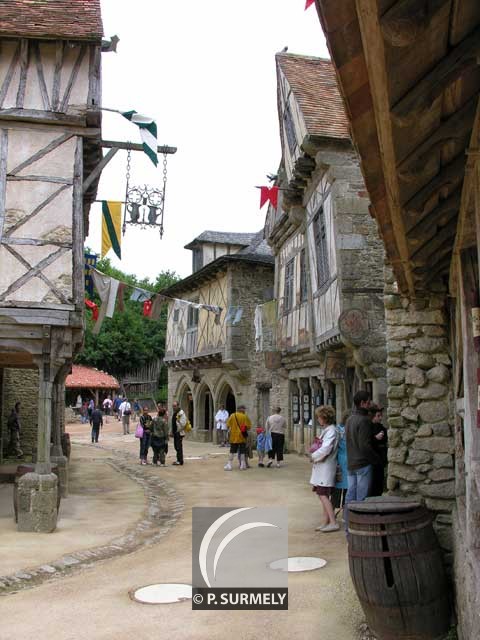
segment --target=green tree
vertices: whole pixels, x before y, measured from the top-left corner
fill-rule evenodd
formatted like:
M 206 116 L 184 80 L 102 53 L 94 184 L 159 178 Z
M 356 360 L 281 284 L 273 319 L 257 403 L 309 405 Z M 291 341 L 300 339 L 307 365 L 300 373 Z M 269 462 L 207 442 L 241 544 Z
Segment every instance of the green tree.
M 93 323 L 91 313 L 87 310 L 86 330 L 83 349 L 76 357 L 76 363 L 92 366 L 106 371 L 121 378 L 129 371 L 140 367 L 164 356 L 167 315 L 167 307 L 163 307 L 159 320 L 151 320 L 143 316 L 143 303 L 130 301 L 131 289 L 126 288 L 124 298 L 124 312 L 119 312 L 118 306 L 113 318 L 105 318 L 100 332 L 97 336 L 92 333 Z M 155 293 L 180 280 L 178 275 L 171 271 L 160 272 L 153 283 L 148 279 L 138 279 L 134 274 L 127 274 L 112 266 L 108 257 L 98 261 L 97 267 L 99 271 L 126 283 L 131 287 L 139 287 Z M 92 298 L 95 303 L 101 304 L 96 291 Z

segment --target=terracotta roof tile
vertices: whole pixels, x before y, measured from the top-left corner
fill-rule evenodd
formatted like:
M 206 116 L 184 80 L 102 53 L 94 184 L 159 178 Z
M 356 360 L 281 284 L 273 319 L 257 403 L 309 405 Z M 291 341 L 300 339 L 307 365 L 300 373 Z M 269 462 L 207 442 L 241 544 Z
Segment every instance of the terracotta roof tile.
M 67 376 L 65 384 L 66 388 L 88 388 L 115 389 L 119 389 L 119 384 L 116 378 L 102 371 L 92 368 L 80 365 L 73 365 L 71 374 Z
M 304 117 L 308 133 L 312 135 L 341 139 L 350 139 L 350 130 L 342 99 L 338 89 L 334 68 L 330 60 L 287 53 L 278 53 L 276 57 L 277 64 L 287 79 Z
M 0 33 L 27 37 L 54 38 L 77 40 L 100 40 L 103 33 L 100 5 L 100 0 L 0 0 Z

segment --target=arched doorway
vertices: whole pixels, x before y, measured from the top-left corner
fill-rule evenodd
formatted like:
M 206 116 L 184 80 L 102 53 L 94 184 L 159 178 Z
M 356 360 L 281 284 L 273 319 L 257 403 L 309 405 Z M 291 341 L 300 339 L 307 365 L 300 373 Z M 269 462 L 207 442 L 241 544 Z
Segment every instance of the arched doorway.
M 233 391 L 230 385 L 225 382 L 218 397 L 217 410 L 221 404 L 223 405 L 230 415 L 236 411 L 236 399 Z
M 204 436 L 205 440 L 213 440 L 214 420 L 215 413 L 214 409 L 213 396 L 209 387 L 205 384 L 203 384 L 198 391 L 197 398 L 198 398 L 197 409 L 197 418 L 195 426 L 196 430 L 203 430 L 207 432 Z
M 194 425 L 194 408 L 193 395 L 191 390 L 189 386 L 185 383 L 182 387 L 180 392 L 178 395 L 178 401 L 180 406 L 185 412 L 191 424 Z

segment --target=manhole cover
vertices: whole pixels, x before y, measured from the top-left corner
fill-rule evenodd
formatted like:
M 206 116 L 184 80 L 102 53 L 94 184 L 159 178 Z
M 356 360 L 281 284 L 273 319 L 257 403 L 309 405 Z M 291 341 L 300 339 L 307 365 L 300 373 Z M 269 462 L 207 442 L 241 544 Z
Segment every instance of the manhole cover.
M 284 558 L 273 562 L 269 564 L 269 569 L 292 572 L 299 572 L 310 571 L 322 568 L 327 564 L 326 560 L 320 558 L 310 557 L 293 557 L 289 558 Z
M 131 598 L 139 603 L 148 604 L 166 604 L 186 601 L 192 599 L 192 586 L 185 584 L 165 583 L 167 584 L 156 584 L 143 587 L 130 592 Z

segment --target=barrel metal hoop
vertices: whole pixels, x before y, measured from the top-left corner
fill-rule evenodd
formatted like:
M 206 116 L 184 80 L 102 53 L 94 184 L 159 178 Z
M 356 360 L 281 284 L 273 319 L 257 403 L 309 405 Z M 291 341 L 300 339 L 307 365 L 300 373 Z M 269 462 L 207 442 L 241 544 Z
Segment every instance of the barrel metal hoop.
M 354 558 L 394 558 L 410 556 L 439 551 L 437 547 L 426 547 L 417 549 L 398 551 L 387 551 L 383 552 L 371 551 L 357 551 L 349 549 L 349 557 Z
M 426 518 L 427 517 L 433 520 L 432 515 L 424 509 L 412 513 L 387 515 L 383 516 L 361 515 L 357 512 L 349 512 L 349 521 L 356 524 L 387 524 L 406 523 Z
M 430 517 L 427 521 L 422 522 L 417 525 L 406 528 L 391 530 L 393 529 L 379 531 L 379 530 L 370 531 L 353 529 L 349 526 L 349 533 L 359 536 L 371 537 L 394 536 L 398 534 L 410 533 L 427 527 L 431 525 L 432 521 Z

